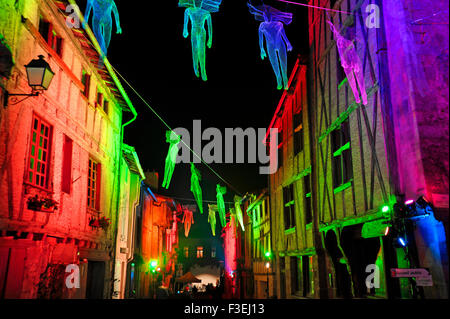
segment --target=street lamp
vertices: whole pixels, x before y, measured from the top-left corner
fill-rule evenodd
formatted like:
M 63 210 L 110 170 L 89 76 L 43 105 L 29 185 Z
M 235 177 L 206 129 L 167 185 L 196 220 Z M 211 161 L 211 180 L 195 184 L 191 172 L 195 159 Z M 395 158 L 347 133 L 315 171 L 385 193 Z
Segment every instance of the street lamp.
M 14 94 L 7 92 L 5 94 L 5 108 L 8 104 L 8 100 L 10 96 L 25 96 L 29 97 L 34 96 L 38 96 L 43 91 L 48 89 L 55 74 L 51 69 L 49 64 L 44 60 L 44 55 L 39 55 L 39 59 L 35 59 L 26 65 L 25 65 L 27 76 L 28 81 L 28 85 L 32 88 L 32 94 Z

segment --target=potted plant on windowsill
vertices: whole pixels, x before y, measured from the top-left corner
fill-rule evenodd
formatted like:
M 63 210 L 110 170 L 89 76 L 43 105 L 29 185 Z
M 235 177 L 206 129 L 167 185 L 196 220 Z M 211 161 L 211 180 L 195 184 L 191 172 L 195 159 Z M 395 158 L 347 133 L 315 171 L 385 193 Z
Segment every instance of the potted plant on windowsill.
M 58 208 L 58 203 L 52 199 L 50 198 L 41 198 L 37 195 L 28 198 L 27 203 L 27 207 L 29 210 L 36 211 L 51 213 L 55 212 Z
M 106 231 L 108 228 L 110 224 L 110 220 L 109 218 L 101 217 L 98 221 L 99 224 L 102 229 Z

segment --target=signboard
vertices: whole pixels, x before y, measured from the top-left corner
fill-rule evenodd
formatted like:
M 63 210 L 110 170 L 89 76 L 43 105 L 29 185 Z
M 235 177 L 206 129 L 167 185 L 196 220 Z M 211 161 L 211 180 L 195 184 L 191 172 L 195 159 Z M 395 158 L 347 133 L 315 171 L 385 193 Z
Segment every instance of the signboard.
M 367 222 L 363 225 L 361 233 L 361 237 L 364 238 L 370 238 L 384 236 L 386 235 L 388 228 L 387 221 L 383 219 L 384 220 L 378 220 L 370 222 Z
M 416 278 L 416 285 L 419 286 L 426 286 L 428 287 L 433 286 L 432 276 L 430 275 L 428 276 L 420 277 Z
M 439 208 L 449 208 L 449 195 L 447 194 L 432 194 L 433 204 L 434 207 Z
M 420 278 L 431 276 L 428 271 L 429 270 L 421 268 L 413 269 L 407 269 L 391 268 L 391 277 L 396 278 L 408 278 L 415 277 Z

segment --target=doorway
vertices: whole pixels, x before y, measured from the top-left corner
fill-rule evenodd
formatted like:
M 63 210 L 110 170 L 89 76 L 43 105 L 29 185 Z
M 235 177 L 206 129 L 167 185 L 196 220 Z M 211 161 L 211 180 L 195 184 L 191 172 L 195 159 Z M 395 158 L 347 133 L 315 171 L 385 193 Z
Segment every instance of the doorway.
M 86 292 L 86 299 L 103 299 L 104 284 L 105 274 L 105 262 L 95 261 L 88 261 L 87 285 Z

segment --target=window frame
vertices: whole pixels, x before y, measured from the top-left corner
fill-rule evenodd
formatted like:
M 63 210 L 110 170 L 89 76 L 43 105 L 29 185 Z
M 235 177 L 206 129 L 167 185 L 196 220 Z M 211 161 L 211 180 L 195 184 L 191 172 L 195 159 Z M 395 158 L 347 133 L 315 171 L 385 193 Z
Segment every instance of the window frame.
M 346 119 L 341 125 L 339 129 L 334 130 L 331 134 L 332 169 L 333 187 L 335 190 L 349 183 L 353 180 L 353 168 L 352 163 L 351 144 L 351 140 L 349 124 L 349 119 Z
M 294 142 L 294 156 L 298 155 L 300 152 L 304 151 L 304 128 L 303 123 L 304 125 L 303 118 L 303 109 L 301 109 L 298 114 L 293 114 L 293 120 Z
M 88 187 L 87 205 L 88 209 L 100 211 L 100 204 L 101 182 L 101 164 L 98 160 L 97 162 L 93 157 L 89 157 L 88 166 L 88 183 L 87 187 Z M 95 179 L 93 179 L 90 170 L 95 167 L 96 172 Z M 92 186 L 89 185 L 94 185 L 95 187 L 94 192 L 95 190 L 94 196 L 91 196 L 92 190 Z M 95 164 L 91 166 L 91 162 Z
M 46 190 L 50 190 L 50 173 L 51 157 L 53 137 L 53 126 L 50 124 L 37 114 L 33 113 L 32 118 L 31 132 L 29 142 L 28 155 L 27 168 L 26 183 L 35 187 L 41 188 Z M 41 136 L 41 132 L 40 127 L 44 124 L 44 134 L 45 132 L 45 126 L 48 130 L 47 136 L 43 136 L 47 141 L 47 148 L 42 151 L 42 155 L 45 156 L 45 160 L 39 160 L 39 141 Z M 44 174 L 37 172 L 38 161 L 42 170 L 42 163 L 44 163 Z M 40 174 L 40 179 L 43 178 L 43 182 L 36 182 L 36 176 Z M 36 130 L 36 142 L 33 142 L 33 137 Z M 32 154 L 33 146 L 35 146 L 35 155 Z M 37 120 L 37 129 L 34 129 L 34 124 Z M 30 182 L 30 173 L 34 173 L 33 174 Z M 33 164 L 33 169 L 30 168 L 32 162 Z M 43 140 L 43 144 L 45 144 L 45 140 Z
M 284 221 L 285 231 L 288 231 L 295 228 L 296 226 L 295 202 L 294 193 L 295 195 L 294 189 L 294 185 L 293 183 L 285 187 L 283 187 L 283 203 L 284 217 Z
M 61 191 L 67 194 L 71 194 L 72 177 L 72 173 L 73 151 L 73 141 L 71 138 L 64 134 L 63 151 L 63 156 L 61 182 Z

